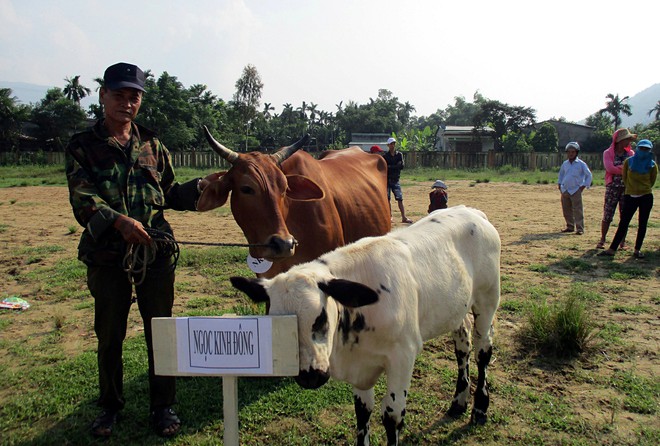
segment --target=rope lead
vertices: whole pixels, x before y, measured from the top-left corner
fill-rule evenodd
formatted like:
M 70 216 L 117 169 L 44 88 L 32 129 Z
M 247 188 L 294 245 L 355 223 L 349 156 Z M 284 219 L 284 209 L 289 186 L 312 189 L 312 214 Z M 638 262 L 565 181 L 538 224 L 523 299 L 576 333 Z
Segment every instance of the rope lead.
M 129 280 L 133 285 L 138 286 L 144 282 L 148 270 L 153 272 L 157 272 L 163 274 L 169 274 L 175 270 L 178 262 L 180 251 L 178 244 L 172 235 L 166 232 L 151 228 L 144 228 L 152 239 L 151 245 L 133 244 L 128 244 L 122 264 L 124 270 L 128 275 Z M 153 264 L 158 260 L 157 265 Z
M 122 264 L 124 271 L 128 274 L 129 280 L 132 284 L 137 286 L 143 283 L 148 270 L 153 272 L 166 273 L 173 272 L 176 268 L 180 253 L 179 244 L 225 247 L 266 247 L 270 244 L 213 243 L 207 242 L 177 241 L 171 234 L 163 231 L 151 228 L 145 228 L 152 241 L 151 245 L 131 244 L 127 246 L 125 255 Z M 157 259 L 159 266 L 153 266 Z

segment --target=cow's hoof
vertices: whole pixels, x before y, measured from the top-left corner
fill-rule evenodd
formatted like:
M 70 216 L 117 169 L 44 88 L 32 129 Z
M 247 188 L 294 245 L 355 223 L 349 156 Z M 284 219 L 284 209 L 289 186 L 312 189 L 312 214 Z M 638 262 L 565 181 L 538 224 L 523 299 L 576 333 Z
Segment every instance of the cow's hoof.
M 460 417 L 466 412 L 467 408 L 467 406 L 461 406 L 458 402 L 454 401 L 453 401 L 450 408 L 449 409 L 446 414 L 450 417 L 455 419 Z
M 470 423 L 473 425 L 482 426 L 486 424 L 487 422 L 487 414 L 486 414 L 481 411 L 477 410 L 473 410 L 471 415 L 471 419 Z

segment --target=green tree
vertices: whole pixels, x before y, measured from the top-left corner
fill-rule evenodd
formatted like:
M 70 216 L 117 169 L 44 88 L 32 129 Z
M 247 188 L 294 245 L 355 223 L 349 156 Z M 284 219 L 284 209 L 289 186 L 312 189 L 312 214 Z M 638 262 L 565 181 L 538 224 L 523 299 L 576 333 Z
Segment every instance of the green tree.
M 18 149 L 19 138 L 21 131 L 21 123 L 27 119 L 30 111 L 30 107 L 25 105 L 20 105 L 17 98 L 12 95 L 12 90 L 8 88 L 0 88 L 0 151 L 10 151 Z
M 428 116 L 414 117 L 411 120 L 411 125 L 418 129 L 423 129 L 426 127 L 430 127 L 435 133 L 441 124 L 447 122 L 447 113 L 443 110 L 439 109 L 433 113 Z
M 544 122 L 541 126 L 532 136 L 530 141 L 532 146 L 535 151 L 545 152 L 556 151 L 558 148 L 558 134 L 556 128 L 548 122 Z
M 648 111 L 648 115 L 650 116 L 654 113 L 655 113 L 655 117 L 653 118 L 657 121 L 660 120 L 660 100 L 658 100 L 655 106 L 655 107 Z
M 600 110 L 599 112 L 601 115 L 605 114 L 609 114 L 612 118 L 612 122 L 615 129 L 619 128 L 621 121 L 621 115 L 631 116 L 632 114 L 630 106 L 625 102 L 629 99 L 628 95 L 620 99 L 618 94 L 615 95 L 610 93 L 606 97 L 608 100 L 606 107 Z
M 91 89 L 82 85 L 80 82 L 80 75 L 77 75 L 69 79 L 68 77 L 64 79 L 66 83 L 63 92 L 66 98 L 73 101 L 76 105 L 80 106 L 80 101 L 85 97 L 91 94 Z
M 39 126 L 38 134 L 39 139 L 45 142 L 52 147 L 58 150 L 63 150 L 65 144 L 74 132 L 78 131 L 85 127 L 85 112 L 80 106 L 73 102 L 65 96 L 62 89 L 55 87 L 47 91 L 46 95 L 33 109 L 31 115 L 31 120 Z
M 275 110 L 275 106 L 274 108 L 271 103 L 264 103 L 264 109 L 262 113 L 266 121 L 271 120 L 269 119 L 273 118 L 273 114 L 270 112 Z
M 484 103 L 486 100 L 477 90 L 473 96 L 473 103 L 468 103 L 462 95 L 454 98 L 456 104 L 447 106 L 444 112 L 446 118 L 445 122 L 447 125 L 464 126 L 468 126 L 472 125 L 474 118 L 480 110 L 480 104 Z
M 516 130 L 507 133 L 502 136 L 502 149 L 507 152 L 528 152 L 532 151 L 533 147 L 528 141 L 524 133 L 520 130 Z
M 343 102 L 338 105 L 338 110 L 336 114 L 336 120 L 339 133 L 346 135 L 346 139 L 351 139 L 353 133 L 359 132 L 374 133 L 399 133 L 404 127 L 402 121 L 408 121 L 408 116 L 414 108 L 410 105 L 403 104 L 394 96 L 392 92 L 386 89 L 379 89 L 377 99 L 370 98 L 368 104 L 359 104 L 353 101 L 349 101 L 345 106 L 342 106 Z
M 248 140 L 251 122 L 257 115 L 263 88 L 264 85 L 256 68 L 249 63 L 243 70 L 241 77 L 237 81 L 235 85 L 236 91 L 233 98 L 235 107 L 236 107 L 241 118 L 245 129 L 245 150 L 248 151 Z
M 598 131 L 602 131 L 607 132 L 611 134 L 614 130 L 612 126 L 612 122 L 605 116 L 598 112 L 587 117 L 585 121 L 586 125 L 593 127 Z
M 497 146 L 502 148 L 505 134 L 512 132 L 516 133 L 535 124 L 535 110 L 529 107 L 517 106 L 511 106 L 495 100 L 487 100 L 480 104 L 479 112 L 473 118 L 473 126 L 477 129 L 489 126 L 495 130 L 494 134 Z
M 206 85 L 200 84 L 195 84 L 187 88 L 175 77 L 164 71 L 157 80 L 149 72 L 145 84 L 145 91 L 141 109 L 136 121 L 157 132 L 164 143 L 172 151 L 182 151 L 197 148 L 207 148 L 207 143 L 201 130 L 202 125 L 205 125 L 216 134 L 220 134 L 222 139 L 229 144 L 237 141 L 233 120 L 229 116 L 227 105 L 208 90 Z
M 433 144 L 435 132 L 427 125 L 424 129 L 408 128 L 401 131 L 396 137 L 399 142 L 400 149 L 403 151 L 429 151 L 433 150 Z
M 103 118 L 104 114 L 104 110 L 103 105 L 100 100 L 100 94 L 99 99 L 97 104 L 90 104 L 87 111 L 87 115 L 97 120 Z M 94 91 L 98 93 L 104 85 L 104 79 L 101 77 L 97 77 L 93 79 L 97 85 Z
M 398 120 L 403 126 L 407 126 L 410 122 L 412 113 L 416 110 L 414 106 L 407 101 L 404 103 L 399 105 L 397 112 Z

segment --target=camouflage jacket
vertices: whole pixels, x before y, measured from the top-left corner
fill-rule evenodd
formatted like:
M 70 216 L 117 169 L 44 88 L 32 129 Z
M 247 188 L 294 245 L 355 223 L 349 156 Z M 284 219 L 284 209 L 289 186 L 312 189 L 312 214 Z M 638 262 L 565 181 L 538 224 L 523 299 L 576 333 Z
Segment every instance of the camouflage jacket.
M 197 179 L 183 184 L 177 184 L 169 152 L 152 131 L 133 123 L 130 153 L 121 146 L 117 140 L 109 135 L 102 122 L 98 121 L 95 125 L 86 131 L 74 135 L 66 149 L 66 170 L 70 201 L 76 221 L 85 228 L 79 242 L 79 259 L 88 264 L 103 265 L 117 265 L 123 255 L 123 239 L 113 225 L 119 214 L 126 215 L 139 221 L 146 227 L 156 228 L 171 233 L 171 228 L 164 217 L 164 209 L 169 208 L 176 210 L 194 210 L 199 195 L 197 191 Z

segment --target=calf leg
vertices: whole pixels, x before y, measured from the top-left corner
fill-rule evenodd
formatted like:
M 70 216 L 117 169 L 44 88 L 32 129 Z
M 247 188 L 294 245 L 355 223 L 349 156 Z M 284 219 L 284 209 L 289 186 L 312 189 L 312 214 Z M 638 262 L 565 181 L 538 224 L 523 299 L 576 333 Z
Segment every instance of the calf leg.
M 474 335 L 475 349 L 477 358 L 478 376 L 474 399 L 474 404 L 471 416 L 471 423 L 483 425 L 487 420 L 487 411 L 489 404 L 489 392 L 487 378 L 487 368 L 490 362 L 492 356 L 493 318 L 495 313 L 489 313 L 481 314 L 475 313 L 475 326 Z
M 457 418 L 466 412 L 470 393 L 469 361 L 472 344 L 470 331 L 471 327 L 469 316 L 466 316 L 459 329 L 452 332 L 452 336 L 458 368 L 458 373 L 455 392 L 451 405 L 446 414 L 451 417 Z
M 353 387 L 353 393 L 355 410 L 357 422 L 357 433 L 356 446 L 369 446 L 369 421 L 375 405 L 374 390 L 373 388 L 363 391 Z
M 390 364 L 386 371 L 387 375 L 387 394 L 383 397 L 382 406 L 382 422 L 386 431 L 388 446 L 395 446 L 399 444 L 399 435 L 404 425 L 404 421 L 406 410 L 406 403 L 408 391 L 411 382 L 416 352 L 410 351 L 395 358 L 391 358 Z

